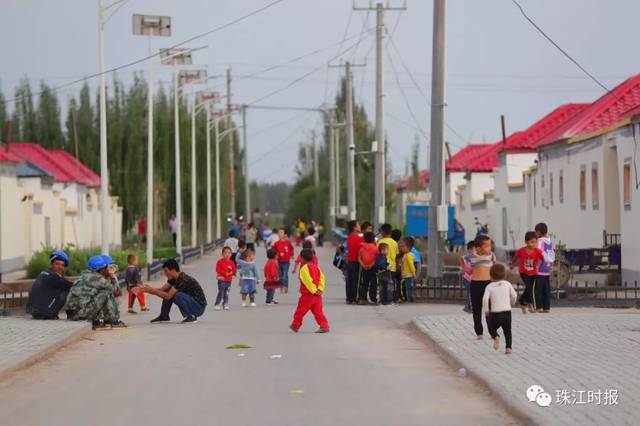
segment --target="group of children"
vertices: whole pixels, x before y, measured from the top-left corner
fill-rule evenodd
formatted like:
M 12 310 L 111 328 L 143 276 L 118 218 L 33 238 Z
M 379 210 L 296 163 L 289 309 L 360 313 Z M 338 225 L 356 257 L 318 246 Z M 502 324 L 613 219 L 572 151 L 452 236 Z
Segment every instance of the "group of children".
M 415 240 L 410 237 L 401 238 L 400 230 L 393 230 L 390 224 L 382 224 L 379 230 L 381 237 L 377 242 L 371 223 L 365 222 L 362 226 L 355 220 L 348 223 L 349 234 L 344 245 L 338 248 L 337 260 L 333 263 L 345 271 L 346 289 L 346 303 L 363 305 L 380 303 L 384 305 L 414 301 L 414 289 L 415 281 L 421 268 L 421 257 L 415 246 Z M 338 259 L 347 259 L 344 264 Z
M 489 333 L 494 341 L 494 349 L 499 349 L 500 341 L 497 331 L 501 327 L 505 338 L 507 355 L 512 352 L 511 315 L 511 307 L 516 301 L 517 295 L 512 285 L 507 279 L 508 270 L 506 266 L 497 262 L 491 239 L 485 235 L 480 235 L 467 245 L 467 253 L 460 259 L 464 274 L 464 283 L 468 296 L 464 310 L 473 314 L 474 330 L 478 339 L 483 339 L 482 313 L 484 312 Z M 549 237 L 547 225 L 539 222 L 534 230 L 525 234 L 525 245 L 516 251 L 510 264 L 510 270 L 518 263 L 520 275 L 525 287 L 519 301 L 523 315 L 529 312 L 550 313 L 550 271 L 555 258 L 555 250 Z

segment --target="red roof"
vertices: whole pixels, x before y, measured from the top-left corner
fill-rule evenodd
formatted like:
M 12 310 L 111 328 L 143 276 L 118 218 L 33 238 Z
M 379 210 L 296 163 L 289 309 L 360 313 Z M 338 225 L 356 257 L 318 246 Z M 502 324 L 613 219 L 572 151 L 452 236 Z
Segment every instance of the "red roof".
M 618 123 L 625 118 L 630 110 L 640 106 L 640 74 L 639 74 L 628 79 L 597 100 L 588 108 L 583 113 L 579 114 L 569 127 L 562 133 L 561 139 L 569 138 L 596 132 Z
M 463 172 L 467 170 L 467 164 L 476 158 L 492 146 L 491 144 L 469 144 L 461 149 L 448 160 L 446 162 L 446 172 Z
M 590 107 L 590 104 L 583 103 L 579 104 L 567 104 L 560 106 L 544 117 L 533 124 L 518 136 L 509 138 L 506 144 L 503 144 L 500 151 L 525 150 L 535 150 L 545 142 L 548 136 L 564 126 L 580 113 Z
M 402 190 L 415 189 L 415 183 L 412 177 L 406 177 L 397 184 L 396 187 L 397 190 Z M 419 188 L 426 188 L 429 182 L 430 176 L 430 172 L 427 169 L 419 173 Z
M 75 182 L 91 186 L 98 186 L 100 183 L 100 178 L 70 155 L 63 151 L 51 151 L 46 149 L 39 145 L 31 143 L 16 143 L 10 145 L 9 150 L 23 161 L 27 161 L 35 165 L 45 171 L 52 176 L 56 182 Z
M 487 145 L 487 147 L 480 152 L 470 161 L 468 163 L 466 167 L 466 171 L 473 172 L 491 172 L 494 168 L 498 166 L 498 153 L 502 146 L 502 141 L 493 144 Z M 521 132 L 519 132 L 507 138 L 507 144 L 511 138 L 520 136 Z
M 10 162 L 19 163 L 21 162 L 20 158 L 19 158 L 10 152 L 9 152 L 5 146 L 0 146 L 0 162 Z

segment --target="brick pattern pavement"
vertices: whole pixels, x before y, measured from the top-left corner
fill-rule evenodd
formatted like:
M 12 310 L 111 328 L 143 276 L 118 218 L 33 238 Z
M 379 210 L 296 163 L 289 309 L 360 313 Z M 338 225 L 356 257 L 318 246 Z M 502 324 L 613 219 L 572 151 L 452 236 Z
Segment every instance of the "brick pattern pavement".
M 504 338 L 498 351 L 494 351 L 485 325 L 485 340 L 476 341 L 471 315 L 426 316 L 414 319 L 414 324 L 447 354 L 473 374 L 482 380 L 509 405 L 534 423 L 542 425 L 637 425 L 640 412 L 640 312 L 569 313 L 535 314 L 523 315 L 513 310 L 513 355 L 504 355 Z M 540 385 L 552 398 L 551 405 L 545 408 L 527 400 L 526 391 L 532 385 Z M 603 394 L 607 390 L 617 391 L 617 399 L 614 393 Z
M 83 332 L 90 330 L 90 324 L 85 321 L 74 322 L 63 320 L 50 320 L 46 321 L 17 317 L 0 317 L 0 379 L 16 369 L 26 366 L 35 361 L 40 357 L 53 350 Z

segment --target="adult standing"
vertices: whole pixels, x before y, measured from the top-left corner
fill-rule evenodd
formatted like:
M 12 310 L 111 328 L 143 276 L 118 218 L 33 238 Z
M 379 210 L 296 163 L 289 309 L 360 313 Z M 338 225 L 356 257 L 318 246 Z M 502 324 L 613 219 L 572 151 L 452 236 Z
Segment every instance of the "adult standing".
M 69 259 L 65 252 L 61 251 L 54 251 L 49 258 L 50 268 L 41 272 L 34 282 L 30 292 L 26 308 L 26 312 L 32 315 L 33 319 L 58 319 L 58 315 L 60 311 L 65 304 L 70 290 L 73 284 L 63 277 L 64 269 L 69 265 Z
M 175 214 L 172 214 L 169 220 L 169 225 L 170 231 L 172 235 L 173 240 L 173 244 L 177 247 L 177 227 L 178 229 L 177 219 Z
M 247 229 L 245 233 L 245 241 L 247 249 L 249 249 L 255 252 L 255 245 L 257 238 L 257 230 L 254 223 L 252 223 L 252 222 L 248 224 Z
M 347 273 L 346 292 L 347 304 L 355 304 L 357 300 L 360 275 L 360 265 L 358 259 L 360 249 L 364 241 L 359 223 L 354 220 L 348 222 L 349 235 L 347 238 Z
M 204 314 L 207 304 L 206 298 L 202 288 L 196 279 L 181 271 L 178 262 L 173 259 L 169 259 L 163 263 L 164 274 L 168 280 L 166 284 L 159 288 L 155 288 L 147 284 L 141 287 L 141 291 L 157 296 L 163 299 L 160 315 L 151 321 L 151 323 L 167 322 L 170 321 L 170 311 L 174 303 L 178 306 L 183 316 L 183 323 L 193 323 L 197 322 L 197 318 Z
M 137 230 L 138 234 L 139 244 L 143 244 L 146 243 L 147 227 L 147 225 L 146 218 L 143 217 L 138 220 L 137 225 Z

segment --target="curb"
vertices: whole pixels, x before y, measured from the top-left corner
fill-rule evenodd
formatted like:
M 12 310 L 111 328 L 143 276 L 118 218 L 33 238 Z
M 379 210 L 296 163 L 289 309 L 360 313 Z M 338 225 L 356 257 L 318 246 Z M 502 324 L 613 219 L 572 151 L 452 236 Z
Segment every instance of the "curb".
M 431 337 L 427 330 L 426 326 L 418 318 L 413 318 L 409 325 L 410 330 L 417 334 L 420 339 L 432 348 L 445 362 L 449 366 L 456 371 L 460 368 L 465 368 L 467 376 L 489 390 L 491 394 L 498 398 L 508 413 L 514 417 L 524 425 L 539 425 L 532 418 L 519 407 L 514 404 L 507 398 L 487 380 L 481 375 L 469 369 L 465 364 L 460 361 L 456 355 L 448 350 Z
M 92 330 L 91 324 L 87 322 L 86 326 L 82 327 L 63 339 L 45 348 L 12 366 L 0 371 L 0 382 L 5 380 L 15 373 L 19 371 L 27 368 L 48 357 L 58 350 L 79 340 Z

